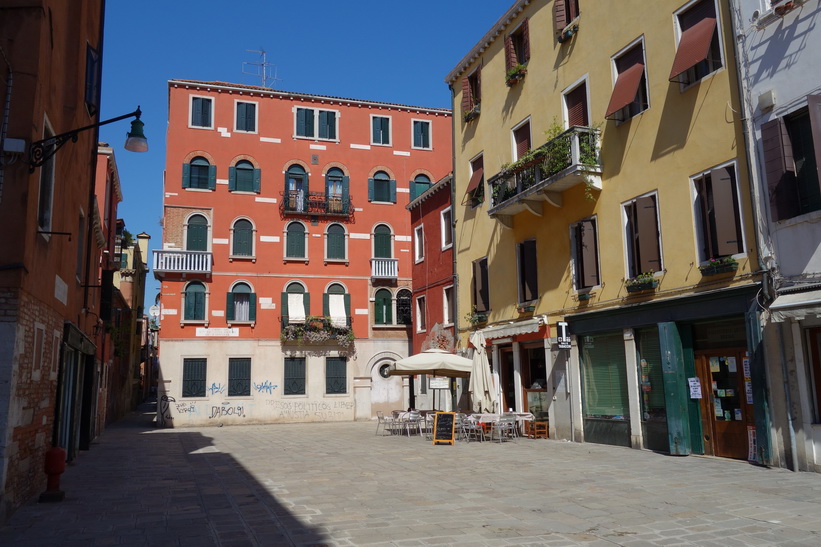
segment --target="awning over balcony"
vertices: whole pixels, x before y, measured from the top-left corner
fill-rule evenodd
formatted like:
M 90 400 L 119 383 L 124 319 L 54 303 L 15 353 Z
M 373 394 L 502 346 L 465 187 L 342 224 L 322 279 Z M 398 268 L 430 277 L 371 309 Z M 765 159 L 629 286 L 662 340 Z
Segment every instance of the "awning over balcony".
M 614 87 L 605 117 L 608 119 L 621 109 L 627 106 L 635 100 L 644 71 L 644 64 L 640 63 L 636 63 L 620 73 Z
M 821 316 L 821 290 L 803 292 L 790 294 L 783 294 L 775 299 L 769 307 L 772 321 L 777 322 L 782 322 L 791 319 L 802 320 L 808 317 L 813 318 Z
M 707 17 L 703 19 L 682 33 L 677 51 L 669 79 L 674 80 L 681 74 L 706 59 L 709 53 L 711 41 L 716 28 L 716 19 Z

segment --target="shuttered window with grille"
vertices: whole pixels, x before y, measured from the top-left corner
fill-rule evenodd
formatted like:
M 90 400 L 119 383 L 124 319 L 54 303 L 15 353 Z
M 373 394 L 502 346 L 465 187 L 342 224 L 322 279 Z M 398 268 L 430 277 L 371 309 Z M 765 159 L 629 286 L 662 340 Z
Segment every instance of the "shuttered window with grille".
M 582 337 L 581 363 L 582 367 L 583 401 L 583 410 L 585 417 L 619 419 L 627 419 L 629 414 L 623 335 L 619 332 L 607 334 L 586 335 Z
M 304 395 L 306 386 L 305 358 L 297 357 L 289 357 L 284 359 L 284 374 L 283 391 L 284 395 Z
M 228 396 L 250 396 L 251 392 L 251 358 L 229 358 L 228 385 Z
M 344 357 L 326 357 L 326 394 L 343 394 L 347 393 L 347 359 Z
M 204 358 L 184 358 L 183 363 L 182 388 L 182 397 L 205 397 L 206 393 L 206 380 L 207 360 Z

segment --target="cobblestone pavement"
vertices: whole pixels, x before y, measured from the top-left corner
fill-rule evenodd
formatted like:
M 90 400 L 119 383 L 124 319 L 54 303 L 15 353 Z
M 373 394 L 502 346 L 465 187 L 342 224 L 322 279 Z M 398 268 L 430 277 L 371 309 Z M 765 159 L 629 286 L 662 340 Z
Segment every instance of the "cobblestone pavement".
M 151 426 L 152 413 L 136 412 L 110 428 L 64 473 L 61 484 L 67 498 L 61 503 L 25 505 L 0 530 L 0 545 L 59 546 L 157 545 L 162 546 L 318 545 L 327 546 L 378 545 L 409 546 L 432 545 L 485 546 L 532 545 L 695 545 L 724 547 L 738 545 L 820 545 L 821 537 L 821 475 L 757 467 L 744 462 L 702 457 L 674 457 L 624 448 L 546 440 L 519 439 L 514 443 L 458 443 L 454 446 L 434 446 L 420 437 L 374 436 L 375 423 L 288 424 L 157 430 Z

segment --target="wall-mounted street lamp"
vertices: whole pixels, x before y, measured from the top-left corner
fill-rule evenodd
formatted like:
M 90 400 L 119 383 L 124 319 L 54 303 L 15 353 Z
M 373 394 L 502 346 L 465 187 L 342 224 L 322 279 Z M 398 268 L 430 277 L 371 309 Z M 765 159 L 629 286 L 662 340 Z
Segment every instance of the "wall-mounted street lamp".
M 139 106 L 134 112 L 76 129 L 38 141 L 32 142 L 29 151 L 29 172 L 33 172 L 36 168 L 41 166 L 49 159 L 68 141 L 76 142 L 80 132 L 132 117 L 137 117 L 131 124 L 131 131 L 127 133 L 127 138 L 124 146 L 126 150 L 134 152 L 146 152 L 148 148 L 147 140 L 143 132 L 144 123 L 140 120 L 141 112 Z

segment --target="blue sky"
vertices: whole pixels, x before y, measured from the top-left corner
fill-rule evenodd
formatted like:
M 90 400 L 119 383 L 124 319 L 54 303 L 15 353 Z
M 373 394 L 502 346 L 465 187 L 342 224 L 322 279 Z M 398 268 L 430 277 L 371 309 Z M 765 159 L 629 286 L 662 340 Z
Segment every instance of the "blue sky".
M 140 104 L 150 151 L 139 155 L 122 149 L 129 122 L 122 121 L 100 128 L 100 140 L 113 146 L 125 197 L 118 212 L 132 234 L 145 232 L 151 235 L 150 249 L 162 248 L 162 187 L 167 119 L 167 80 L 175 78 L 260 85 L 261 78 L 242 73 L 256 68 L 243 66 L 243 62 L 259 63 L 259 55 L 245 50 L 265 50 L 277 73 L 276 89 L 440 108 L 451 108 L 449 90 L 443 78 L 512 4 L 514 0 L 416 0 L 412 2 L 360 0 L 291 2 L 283 0 L 140 0 L 110 0 L 106 3 L 101 120 L 131 112 Z M 147 285 L 146 305 L 151 305 L 160 285 L 151 275 Z

